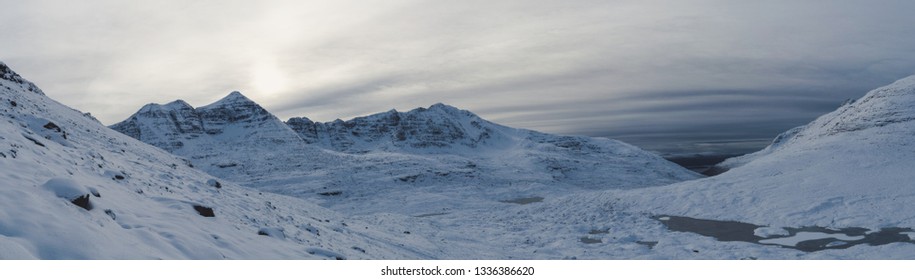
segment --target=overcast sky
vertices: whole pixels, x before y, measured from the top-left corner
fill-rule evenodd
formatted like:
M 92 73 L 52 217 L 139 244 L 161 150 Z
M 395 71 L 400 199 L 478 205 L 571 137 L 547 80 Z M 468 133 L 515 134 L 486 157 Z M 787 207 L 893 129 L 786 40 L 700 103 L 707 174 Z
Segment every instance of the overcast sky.
M 780 132 L 804 123 L 837 107 L 842 101 L 915 72 L 915 1 L 485 1 L 31 1 L 0 1 L 0 59 L 62 103 L 97 116 L 105 125 L 121 121 L 146 104 L 182 99 L 196 106 L 208 104 L 237 89 L 282 118 L 304 116 L 324 122 L 390 110 L 406 110 L 439 102 L 470 110 L 496 123 L 554 133 L 612 137 L 665 153 L 747 151 L 759 148 Z

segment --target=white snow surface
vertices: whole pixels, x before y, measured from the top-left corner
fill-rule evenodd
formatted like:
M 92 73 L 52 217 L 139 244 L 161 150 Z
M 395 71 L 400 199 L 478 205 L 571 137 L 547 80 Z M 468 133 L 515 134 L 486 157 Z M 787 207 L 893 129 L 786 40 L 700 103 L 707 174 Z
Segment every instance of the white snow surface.
M 85 195 L 89 195 L 90 193 L 89 189 L 83 186 L 79 183 L 71 179 L 65 178 L 52 178 L 43 184 L 42 187 L 54 193 L 57 196 L 69 200 Z

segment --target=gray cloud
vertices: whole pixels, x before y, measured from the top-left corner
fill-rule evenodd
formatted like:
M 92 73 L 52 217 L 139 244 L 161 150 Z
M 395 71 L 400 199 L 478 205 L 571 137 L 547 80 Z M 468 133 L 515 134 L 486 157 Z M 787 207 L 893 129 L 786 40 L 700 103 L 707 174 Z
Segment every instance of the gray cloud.
M 326 121 L 395 109 L 406 110 L 441 102 L 468 109 L 498 123 L 548 132 L 613 137 L 661 152 L 753 150 L 783 130 L 800 125 L 836 107 L 842 100 L 863 95 L 867 90 L 915 73 L 915 21 L 910 13 L 915 7 L 912 1 L 583 1 L 302 1 L 145 1 L 4 1 L 0 15 L 0 58 L 61 102 L 96 115 L 105 123 L 119 122 L 146 103 L 183 99 L 194 105 L 208 104 L 233 90 L 240 90 L 283 118 L 303 116 Z

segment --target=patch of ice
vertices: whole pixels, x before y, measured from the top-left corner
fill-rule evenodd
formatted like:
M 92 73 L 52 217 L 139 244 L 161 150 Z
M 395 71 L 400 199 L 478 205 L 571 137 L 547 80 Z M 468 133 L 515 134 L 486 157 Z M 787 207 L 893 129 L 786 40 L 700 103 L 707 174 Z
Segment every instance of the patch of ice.
M 754 230 L 754 235 L 760 237 L 765 238 L 769 238 L 775 236 L 786 236 L 791 234 L 788 231 L 783 228 L 777 227 L 761 227 Z
M 864 238 L 864 236 L 850 236 L 843 234 L 832 234 L 817 232 L 800 232 L 796 234 L 797 235 L 782 238 L 768 239 L 758 241 L 763 244 L 771 244 L 787 246 L 797 246 L 797 244 L 804 241 L 824 239 L 833 238 L 844 241 L 854 241 L 859 240 Z
M 911 240 L 915 240 L 915 232 L 905 232 L 902 234 L 906 234 L 909 238 Z

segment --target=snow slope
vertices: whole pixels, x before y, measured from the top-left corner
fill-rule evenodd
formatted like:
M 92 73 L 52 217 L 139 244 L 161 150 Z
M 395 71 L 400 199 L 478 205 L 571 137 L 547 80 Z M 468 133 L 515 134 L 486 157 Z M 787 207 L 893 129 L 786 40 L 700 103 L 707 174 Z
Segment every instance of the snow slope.
M 915 136 L 915 75 L 871 91 L 857 101 L 848 103 L 804 126 L 793 129 L 779 136 L 772 145 L 757 153 L 727 161 L 735 168 L 719 176 L 634 192 L 629 196 L 638 207 L 655 213 L 739 221 L 776 226 L 864 227 L 875 229 L 885 227 L 915 227 L 915 168 L 912 164 L 915 153 L 915 145 L 911 144 Z
M 405 240 L 401 237 L 403 229 L 397 225 L 377 226 L 349 219 L 339 214 L 298 199 L 248 189 L 190 167 L 188 161 L 109 129 L 90 116 L 64 106 L 48 98 L 33 84 L 25 80 L 0 62 L 0 204 L 0 259 L 207 259 L 414 258 L 428 258 L 436 249 L 420 238 Z M 208 112 L 231 113 L 214 106 Z M 180 129 L 194 130 L 192 123 Z M 210 116 L 204 115 L 202 119 L 208 122 Z M 187 108 L 177 103 L 170 106 Z
M 187 158 L 196 166 L 214 175 L 267 191 L 300 197 L 349 214 L 385 212 L 420 215 L 481 204 L 497 204 L 501 201 L 537 197 L 554 197 L 574 192 L 601 189 L 623 189 L 662 185 L 701 177 L 696 174 L 646 151 L 615 140 L 575 136 L 559 136 L 501 126 L 485 120 L 468 111 L 441 104 L 405 112 L 391 111 L 346 121 L 317 123 L 304 118 L 293 118 L 284 123 L 255 103 L 236 92 L 215 103 L 194 109 L 180 101 L 162 105 L 150 104 L 126 120 L 111 127 L 128 135 Z

